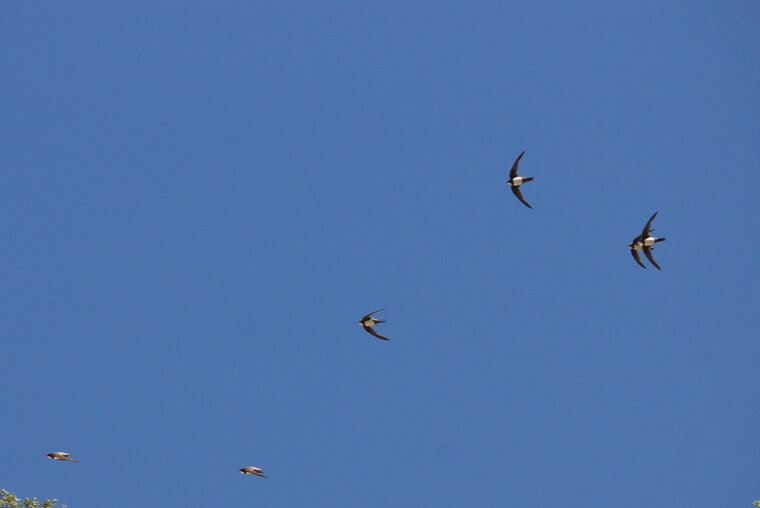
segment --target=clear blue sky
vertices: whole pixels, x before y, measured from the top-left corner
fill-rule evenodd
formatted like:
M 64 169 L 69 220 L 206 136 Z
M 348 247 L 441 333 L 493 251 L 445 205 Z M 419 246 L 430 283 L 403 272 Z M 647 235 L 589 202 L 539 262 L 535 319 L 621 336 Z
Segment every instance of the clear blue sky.
M 725 2 L 5 2 L 0 17 L 0 55 L 2 59 L 0 221 L 2 337 L 0 486 L 22 495 L 57 497 L 74 508 L 193 507 L 454 507 L 705 508 L 747 506 L 760 495 L 758 266 L 760 72 L 757 61 L 759 3 Z M 655 210 L 660 271 L 637 267 L 625 246 Z M 521 206 L 504 184 L 511 162 L 523 149 L 522 174 L 536 178 L 523 189 L 534 210 Z M 362 314 L 383 306 L 387 343 L 373 339 L 355 323 Z M 271 480 L 243 476 L 236 471 L 247 464 L 266 468 Z M 52 462 L 43 455 L 52 450 L 70 451 L 81 463 Z

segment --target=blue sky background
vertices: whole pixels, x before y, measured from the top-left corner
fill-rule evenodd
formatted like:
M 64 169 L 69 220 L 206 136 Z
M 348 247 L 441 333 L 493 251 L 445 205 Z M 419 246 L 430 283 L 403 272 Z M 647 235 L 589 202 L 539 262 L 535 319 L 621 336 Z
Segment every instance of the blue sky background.
M 0 255 L 3 262 L 0 486 L 22 495 L 59 498 L 73 508 L 154 506 L 379 507 L 741 507 L 760 497 L 758 267 L 760 69 L 757 64 L 759 3 L 750 1 L 720 2 L 5 2 L 0 17 L 0 56 L 4 75 L 1 98 Z M 656 210 L 655 233 L 669 239 L 654 251 L 663 271 L 637 267 L 625 246 Z M 523 149 L 522 174 L 536 178 L 523 189 L 534 210 L 521 206 L 504 184 L 508 168 Z M 381 306 L 387 344 L 364 333 L 355 321 Z M 245 464 L 264 467 L 272 479 L 244 477 L 236 471 Z M 43 455 L 52 450 L 70 451 L 81 463 L 52 462 Z

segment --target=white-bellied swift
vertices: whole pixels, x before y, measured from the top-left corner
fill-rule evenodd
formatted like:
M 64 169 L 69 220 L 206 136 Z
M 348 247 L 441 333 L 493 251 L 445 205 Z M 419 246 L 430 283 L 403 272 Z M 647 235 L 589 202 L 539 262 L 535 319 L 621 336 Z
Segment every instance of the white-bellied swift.
M 634 258 L 639 265 L 646 269 L 646 267 L 642 262 L 639 255 L 639 251 L 643 251 L 648 260 L 659 270 L 662 270 L 652 256 L 653 244 L 667 240 L 664 238 L 658 238 L 651 235 L 652 230 L 651 225 L 658 212 L 655 212 L 650 218 L 646 224 L 641 234 L 634 238 L 628 246 L 629 247 Z
M 509 180 L 505 183 L 510 186 L 513 193 L 524 205 L 532 209 L 532 207 L 523 197 L 520 188 L 521 185 L 535 179 L 532 177 L 523 177 L 518 175 L 518 165 L 525 152 L 524 150 L 514 162 L 509 174 Z
M 378 338 L 382 340 L 390 340 L 376 332 L 373 328 L 376 324 L 387 322 L 372 317 L 372 315 L 386 309 L 379 309 L 368 314 L 362 317 L 358 324 L 362 325 L 365 331 Z

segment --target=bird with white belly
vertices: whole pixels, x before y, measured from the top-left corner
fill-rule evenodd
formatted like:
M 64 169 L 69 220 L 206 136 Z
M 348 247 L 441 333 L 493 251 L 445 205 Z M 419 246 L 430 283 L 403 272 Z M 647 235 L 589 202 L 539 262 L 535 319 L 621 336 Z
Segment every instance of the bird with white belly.
M 643 264 L 639 255 L 639 251 L 643 251 L 648 260 L 659 270 L 662 270 L 654 259 L 651 251 L 654 249 L 653 244 L 667 240 L 664 238 L 658 238 L 651 235 L 652 230 L 651 225 L 658 212 L 655 212 L 650 218 L 646 224 L 641 234 L 634 238 L 628 246 L 631 250 L 632 255 L 637 263 L 642 267 L 645 268 L 647 267 Z

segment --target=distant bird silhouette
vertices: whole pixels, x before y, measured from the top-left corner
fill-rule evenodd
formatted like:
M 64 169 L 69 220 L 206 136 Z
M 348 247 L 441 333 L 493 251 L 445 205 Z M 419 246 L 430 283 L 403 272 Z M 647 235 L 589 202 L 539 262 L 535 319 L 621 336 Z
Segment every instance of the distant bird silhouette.
M 362 325 L 365 331 L 378 338 L 384 340 L 389 340 L 389 339 L 377 333 L 373 328 L 377 324 L 387 322 L 372 317 L 372 315 L 386 309 L 379 309 L 368 314 L 362 317 L 358 324 Z
M 47 457 L 54 460 L 68 461 L 75 462 L 79 462 L 79 460 L 75 459 L 69 458 L 71 454 L 70 453 L 62 452 L 52 452 L 47 454 Z
M 514 162 L 509 174 L 509 180 L 505 183 L 511 186 L 511 189 L 514 195 L 526 206 L 532 209 L 532 207 L 523 197 L 520 188 L 521 185 L 535 179 L 532 177 L 524 177 L 518 176 L 518 165 L 525 152 L 524 150 Z
M 658 212 L 655 212 L 650 218 L 646 224 L 641 234 L 634 238 L 628 246 L 630 249 L 633 257 L 640 266 L 646 269 L 646 266 L 643 264 L 639 255 L 639 251 L 643 251 L 648 260 L 659 270 L 662 270 L 652 256 L 653 244 L 667 240 L 664 238 L 658 238 L 650 235 L 650 233 L 655 230 L 651 228 L 651 225 Z
M 257 467 L 251 466 L 247 466 L 245 467 L 244 467 L 239 470 L 241 474 L 248 475 L 255 475 L 264 478 L 269 478 L 263 474 L 263 469 Z

